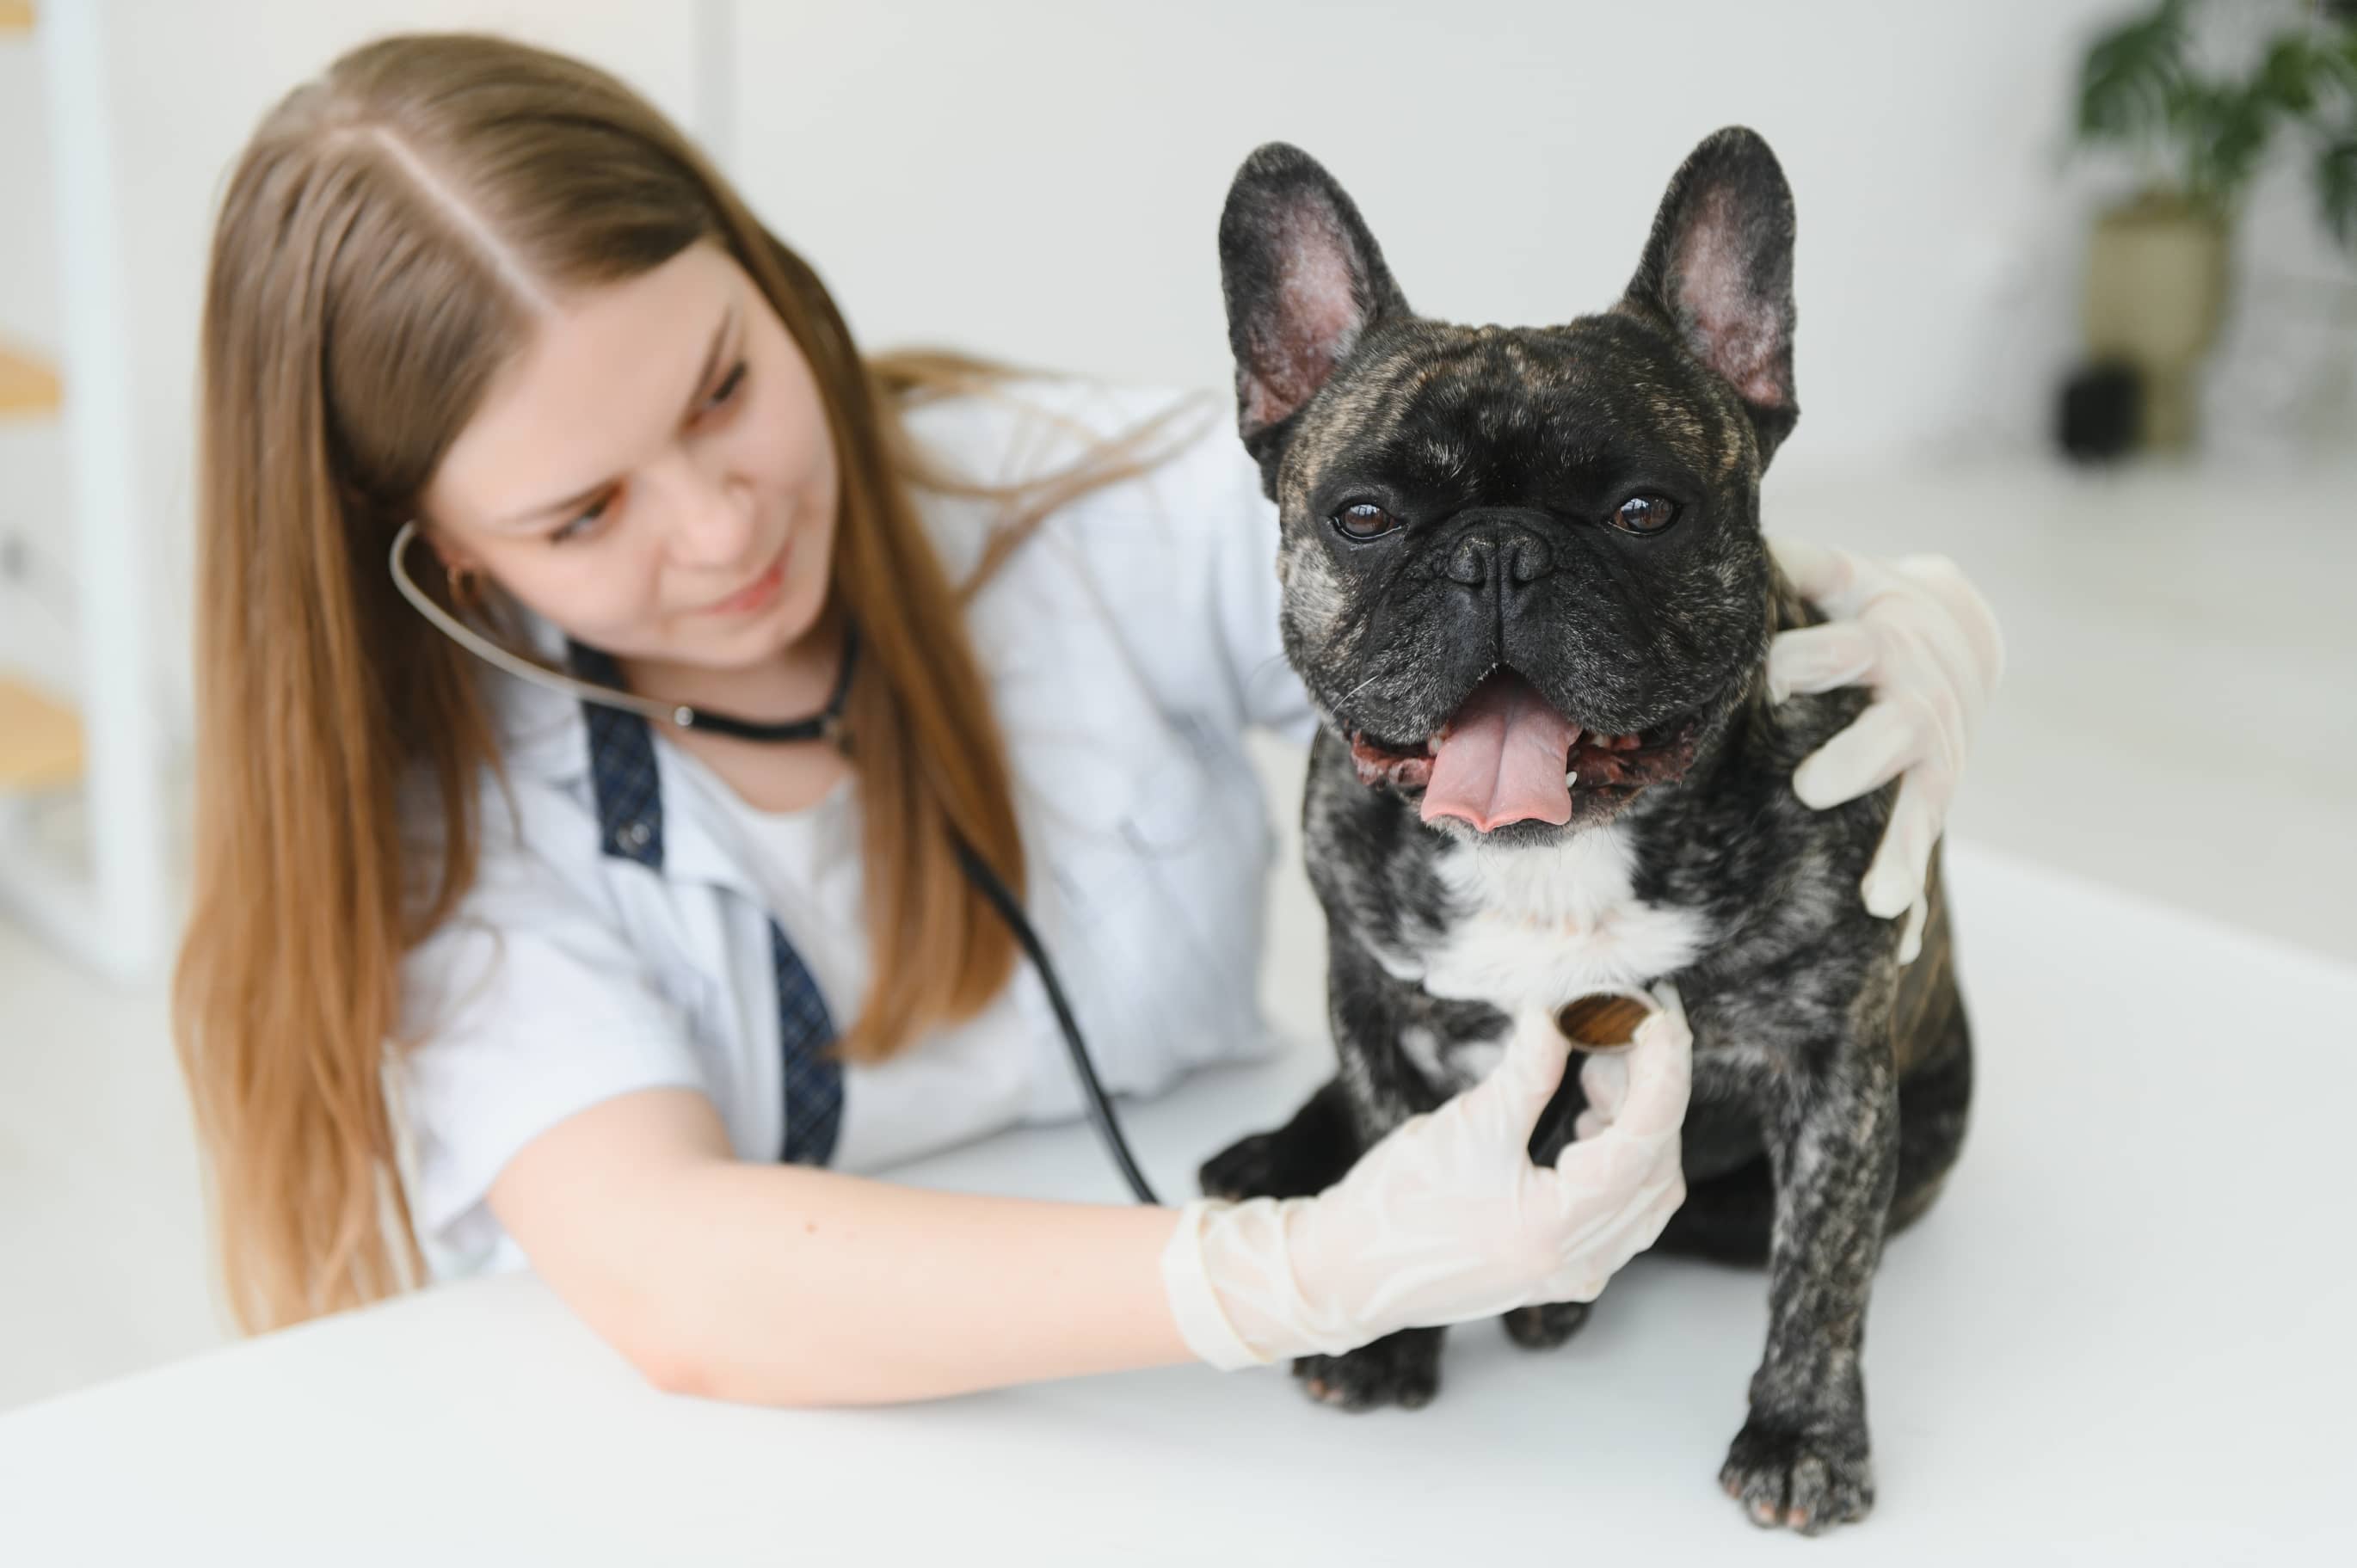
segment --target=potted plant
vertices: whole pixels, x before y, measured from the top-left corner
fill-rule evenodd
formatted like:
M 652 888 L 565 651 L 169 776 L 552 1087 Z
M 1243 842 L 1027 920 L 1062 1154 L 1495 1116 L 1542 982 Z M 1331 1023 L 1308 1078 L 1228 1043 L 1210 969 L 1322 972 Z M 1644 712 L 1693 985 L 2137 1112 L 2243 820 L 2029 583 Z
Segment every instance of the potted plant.
M 2165 450 L 2184 448 L 2193 436 L 2196 371 L 2216 335 L 2225 296 L 2231 227 L 2255 177 L 2282 140 L 2304 139 L 2323 223 L 2341 247 L 2357 251 L 2357 6 L 2310 0 L 2263 49 L 2246 75 L 2206 73 L 2194 63 L 2191 31 L 2197 0 L 2161 0 L 2151 10 L 2099 36 L 2087 51 L 2080 74 L 2075 133 L 2080 145 L 2124 149 L 2138 162 L 2139 188 L 2132 198 L 2100 215 L 2092 239 L 2083 306 L 2088 348 L 2099 359 L 2126 361 L 2140 373 L 2145 445 Z

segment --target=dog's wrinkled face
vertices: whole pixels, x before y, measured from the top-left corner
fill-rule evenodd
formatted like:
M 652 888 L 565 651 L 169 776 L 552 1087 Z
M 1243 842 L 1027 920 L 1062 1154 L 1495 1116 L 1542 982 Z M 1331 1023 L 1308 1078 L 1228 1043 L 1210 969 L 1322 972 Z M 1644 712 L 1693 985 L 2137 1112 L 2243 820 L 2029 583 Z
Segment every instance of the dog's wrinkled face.
M 1424 820 L 1457 835 L 1538 843 L 1612 820 L 1651 788 L 1676 780 L 1732 712 L 1765 657 L 1770 569 L 1757 509 L 1760 473 L 1793 421 L 1791 196 L 1771 153 L 1755 134 L 1737 128 L 1706 141 L 1674 179 L 1630 291 L 1609 312 L 1536 329 L 1453 326 L 1412 315 L 1351 199 L 1314 160 L 1283 144 L 1259 148 L 1238 174 L 1222 221 L 1221 248 L 1243 436 L 1282 511 L 1283 628 L 1288 654 L 1367 783 L 1416 799 Z

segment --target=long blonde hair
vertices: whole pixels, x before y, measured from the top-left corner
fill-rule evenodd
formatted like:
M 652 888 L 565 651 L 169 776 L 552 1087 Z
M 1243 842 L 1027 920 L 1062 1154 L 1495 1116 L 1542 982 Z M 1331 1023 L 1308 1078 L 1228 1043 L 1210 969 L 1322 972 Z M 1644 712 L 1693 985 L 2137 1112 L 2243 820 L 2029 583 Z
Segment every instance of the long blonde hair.
M 765 229 L 693 145 L 627 86 L 584 63 L 490 36 L 388 38 L 350 52 L 267 116 L 233 172 L 215 231 L 204 307 L 199 430 L 196 901 L 175 981 L 176 1041 L 193 1100 L 231 1311 L 254 1330 L 391 1294 L 424 1271 L 400 1179 L 385 1079 L 404 955 L 452 914 L 476 878 L 478 779 L 501 761 L 468 660 L 395 596 L 383 567 L 390 542 L 532 320 L 509 268 L 552 290 L 592 288 L 644 274 L 700 240 L 725 245 L 780 315 L 821 386 L 843 478 L 832 594 L 860 625 L 865 653 L 846 716 L 856 739 L 873 983 L 840 1051 L 853 1060 L 888 1057 L 930 1026 L 972 1015 L 1006 983 L 1016 955 L 1010 938 L 957 869 L 954 832 L 1018 890 L 1025 874 L 1003 745 L 950 582 L 919 524 L 910 489 L 930 486 L 1008 500 L 1011 539 L 1064 498 L 1144 467 L 1132 443 L 1110 443 L 1028 490 L 992 490 L 933 470 L 901 425 L 903 400 L 989 383 L 993 367 L 943 354 L 865 360 L 815 273 Z M 395 808 L 402 776 L 425 779 L 439 822 L 437 863 L 421 866 Z

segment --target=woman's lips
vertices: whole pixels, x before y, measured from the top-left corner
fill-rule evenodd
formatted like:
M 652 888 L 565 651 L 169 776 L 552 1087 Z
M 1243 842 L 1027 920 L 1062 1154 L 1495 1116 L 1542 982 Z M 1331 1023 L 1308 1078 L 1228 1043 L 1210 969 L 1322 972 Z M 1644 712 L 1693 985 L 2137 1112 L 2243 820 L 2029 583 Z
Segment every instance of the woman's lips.
M 767 569 L 746 587 L 707 607 L 707 613 L 721 615 L 740 615 L 765 607 L 776 596 L 780 586 L 791 542 L 791 538 Z

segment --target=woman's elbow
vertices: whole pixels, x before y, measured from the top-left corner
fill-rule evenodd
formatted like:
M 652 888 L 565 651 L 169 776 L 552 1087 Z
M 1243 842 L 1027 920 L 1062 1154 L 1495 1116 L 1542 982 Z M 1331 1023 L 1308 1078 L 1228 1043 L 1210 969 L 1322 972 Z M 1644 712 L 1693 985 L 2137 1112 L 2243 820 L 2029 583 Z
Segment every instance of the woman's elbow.
M 721 1353 L 692 1331 L 650 1329 L 616 1339 L 616 1347 L 651 1389 L 666 1395 L 778 1408 L 814 1408 L 836 1402 L 812 1380 L 800 1375 L 790 1366 L 752 1367 L 740 1359 Z
M 792 1406 L 823 1402 L 823 1396 L 811 1384 L 816 1369 L 795 1366 L 791 1345 L 775 1343 L 773 1336 L 748 1337 L 749 1323 L 732 1324 L 712 1308 L 717 1286 L 705 1283 L 692 1269 L 662 1267 L 651 1270 L 642 1262 L 628 1269 L 603 1268 L 566 1281 L 558 1292 L 581 1322 L 620 1356 L 649 1387 L 661 1393 L 727 1402 Z
M 719 1382 L 709 1359 L 694 1349 L 660 1337 L 644 1337 L 619 1344 L 617 1348 L 651 1389 L 660 1393 L 705 1399 L 718 1398 Z

